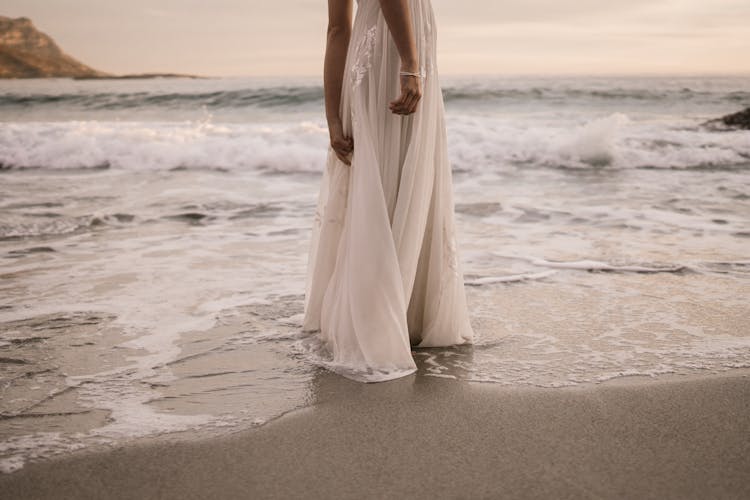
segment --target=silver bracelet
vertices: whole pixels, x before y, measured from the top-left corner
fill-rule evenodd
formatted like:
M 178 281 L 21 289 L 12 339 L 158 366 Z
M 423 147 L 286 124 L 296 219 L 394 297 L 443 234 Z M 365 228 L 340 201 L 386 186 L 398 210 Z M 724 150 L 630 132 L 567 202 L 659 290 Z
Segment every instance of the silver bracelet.
M 404 71 L 400 71 L 399 74 L 399 75 L 408 76 L 413 76 L 421 78 L 424 78 L 424 74 L 422 73 L 417 73 Z

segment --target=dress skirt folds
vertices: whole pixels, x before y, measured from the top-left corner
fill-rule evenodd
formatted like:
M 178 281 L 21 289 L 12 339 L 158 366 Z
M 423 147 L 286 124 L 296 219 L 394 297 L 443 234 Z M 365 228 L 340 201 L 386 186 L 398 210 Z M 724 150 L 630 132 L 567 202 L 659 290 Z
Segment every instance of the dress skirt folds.
M 411 347 L 448 346 L 473 342 L 455 233 L 451 167 L 448 159 L 443 99 L 436 65 L 436 26 L 430 0 L 409 0 L 423 83 L 423 94 L 413 115 L 394 115 L 387 106 L 400 95 L 400 58 L 377 0 L 359 0 L 346 60 L 340 110 L 345 135 L 353 137 L 354 150 L 350 167 L 343 163 L 329 146 L 313 224 L 308 262 L 303 331 L 316 331 L 333 359 L 327 366 L 340 374 L 359 381 L 383 381 L 416 372 Z

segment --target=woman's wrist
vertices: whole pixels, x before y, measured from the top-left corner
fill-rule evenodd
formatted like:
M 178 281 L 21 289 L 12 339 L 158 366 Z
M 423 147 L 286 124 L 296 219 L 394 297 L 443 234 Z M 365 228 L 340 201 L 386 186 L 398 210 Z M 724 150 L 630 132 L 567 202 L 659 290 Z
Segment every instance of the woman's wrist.
M 417 59 L 401 59 L 400 71 L 414 73 L 418 73 L 420 69 L 419 67 L 419 63 Z
M 329 136 L 334 137 L 335 135 L 339 135 L 343 134 L 343 124 L 340 118 L 334 118 L 328 121 Z

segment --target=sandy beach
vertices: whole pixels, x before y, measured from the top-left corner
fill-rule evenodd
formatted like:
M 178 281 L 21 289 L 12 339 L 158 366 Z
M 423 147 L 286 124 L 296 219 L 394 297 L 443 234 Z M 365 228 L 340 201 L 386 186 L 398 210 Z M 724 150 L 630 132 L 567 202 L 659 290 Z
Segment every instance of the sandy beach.
M 315 379 L 315 404 L 286 414 L 265 425 L 219 437 L 177 442 L 145 441 L 104 451 L 74 453 L 61 459 L 29 464 L 16 473 L 0 476 L 3 498 L 45 499 L 128 498 L 676 498 L 747 498 L 750 494 L 750 379 L 748 370 L 734 370 L 724 374 L 701 377 L 628 377 L 600 384 L 562 388 L 515 388 L 414 376 L 378 384 L 359 384 L 322 370 Z

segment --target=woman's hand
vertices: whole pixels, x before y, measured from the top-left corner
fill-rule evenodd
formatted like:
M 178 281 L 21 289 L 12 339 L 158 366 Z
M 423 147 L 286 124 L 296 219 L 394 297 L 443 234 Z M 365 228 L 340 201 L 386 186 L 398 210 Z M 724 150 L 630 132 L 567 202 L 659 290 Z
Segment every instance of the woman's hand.
M 335 121 L 329 124 L 330 145 L 339 159 L 340 160 L 347 165 L 351 166 L 351 156 L 353 152 L 353 138 L 345 136 L 343 132 L 343 127 L 341 121 Z
M 400 58 L 400 71 L 415 73 L 419 71 L 420 63 L 415 37 L 409 0 L 379 0 L 381 10 Z M 417 105 L 422 96 L 422 82 L 420 77 L 405 75 L 400 75 L 401 96 L 389 104 L 390 109 L 394 114 L 408 115 L 416 111 Z
M 400 75 L 401 93 L 399 99 L 392 101 L 389 105 L 390 110 L 395 114 L 408 115 L 416 111 L 417 105 L 422 96 L 422 83 L 420 77 L 409 75 Z

